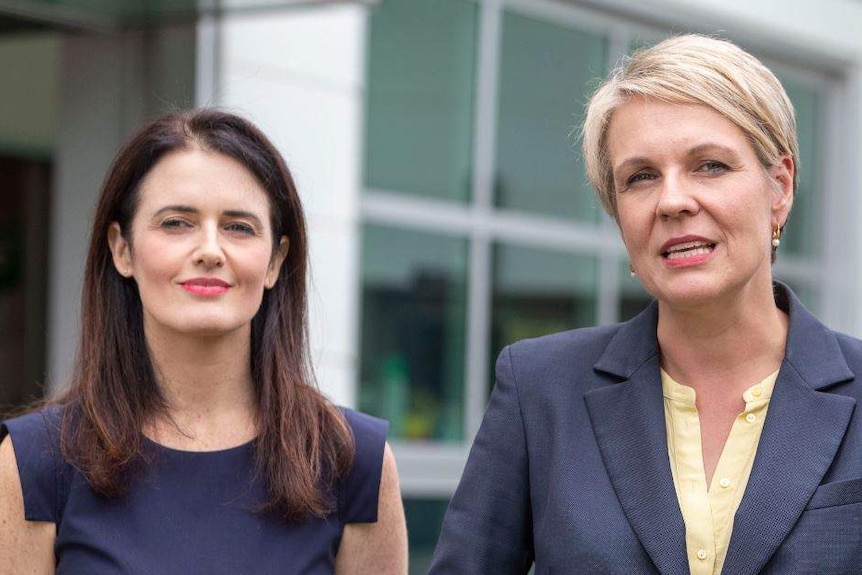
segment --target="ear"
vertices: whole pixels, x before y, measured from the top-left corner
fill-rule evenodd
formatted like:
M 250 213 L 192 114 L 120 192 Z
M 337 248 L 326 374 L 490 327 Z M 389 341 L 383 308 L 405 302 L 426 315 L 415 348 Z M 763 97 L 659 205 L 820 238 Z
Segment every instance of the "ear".
M 129 278 L 133 277 L 133 270 L 131 252 L 129 243 L 123 235 L 119 223 L 112 221 L 107 234 L 108 244 L 111 251 L 114 265 L 118 273 L 124 277 Z
M 783 227 L 786 222 L 792 207 L 793 200 L 795 167 L 793 159 L 788 155 L 783 155 L 778 163 L 769 169 L 769 174 L 774 192 L 772 199 L 772 211 L 773 227 Z
M 279 276 L 280 270 L 289 250 L 289 240 L 286 236 L 282 236 L 277 247 L 273 252 L 271 260 L 268 267 L 265 282 L 266 289 L 271 289 L 275 284 Z

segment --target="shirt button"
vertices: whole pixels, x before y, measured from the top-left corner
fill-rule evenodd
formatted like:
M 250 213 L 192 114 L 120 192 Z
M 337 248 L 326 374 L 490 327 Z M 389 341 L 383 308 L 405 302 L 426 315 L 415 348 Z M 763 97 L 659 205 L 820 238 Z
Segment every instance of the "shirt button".
M 748 413 L 745 418 L 748 423 L 753 423 L 755 422 L 757 418 L 755 414 L 751 413 Z
M 708 554 L 707 550 L 703 549 L 699 549 L 696 554 L 697 558 L 702 561 L 707 559 L 708 558 Z
M 762 394 L 762 389 L 758 387 L 752 390 L 752 395 L 755 397 L 760 397 Z
M 719 484 L 722 488 L 726 488 L 730 487 L 731 483 L 730 479 L 726 477 L 720 479 Z

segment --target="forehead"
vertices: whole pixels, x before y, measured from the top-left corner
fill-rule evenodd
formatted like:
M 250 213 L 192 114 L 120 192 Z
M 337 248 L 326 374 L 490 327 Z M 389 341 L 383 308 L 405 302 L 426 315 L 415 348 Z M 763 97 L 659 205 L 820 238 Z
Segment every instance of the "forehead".
M 754 150 L 744 132 L 734 123 L 715 110 L 705 105 L 672 103 L 646 98 L 636 97 L 620 105 L 611 116 L 607 134 L 607 146 L 612 168 L 632 156 L 647 155 L 661 155 L 690 150 L 706 144 L 714 144 L 731 148 L 742 154 L 754 154 Z
M 238 161 L 226 155 L 197 148 L 191 148 L 171 152 L 160 159 L 147 173 L 140 186 L 137 212 L 141 215 L 154 212 L 166 205 L 185 205 L 201 210 L 215 210 L 220 211 L 241 209 L 254 212 L 262 219 L 269 219 L 269 198 L 267 192 L 250 171 Z

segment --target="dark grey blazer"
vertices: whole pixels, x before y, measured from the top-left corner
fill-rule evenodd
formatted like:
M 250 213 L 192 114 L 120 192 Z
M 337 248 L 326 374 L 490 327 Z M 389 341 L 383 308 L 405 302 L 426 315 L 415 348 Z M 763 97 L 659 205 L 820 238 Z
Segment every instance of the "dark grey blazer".
M 688 574 L 684 524 L 678 505 L 668 457 L 656 335 L 657 307 L 654 303 L 636 318 L 623 324 L 577 330 L 521 342 L 504 349 L 497 362 L 497 382 L 460 483 L 446 515 L 430 574 L 525 574 L 535 560 L 536 575 L 587 574 Z M 862 391 L 862 342 L 830 330 L 813 317 L 785 286 L 776 283 L 776 302 L 791 315 L 786 354 L 780 369 L 748 485 L 736 516 L 723 574 L 862 574 L 862 418 L 853 410 Z

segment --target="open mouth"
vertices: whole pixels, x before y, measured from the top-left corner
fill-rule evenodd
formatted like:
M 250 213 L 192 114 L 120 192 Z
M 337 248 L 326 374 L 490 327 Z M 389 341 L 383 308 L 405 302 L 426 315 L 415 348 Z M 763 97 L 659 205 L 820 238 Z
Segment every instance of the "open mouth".
M 716 244 L 705 241 L 699 240 L 680 243 L 671 247 L 666 251 L 662 253 L 663 257 L 669 260 L 688 258 L 707 254 L 713 251 Z

